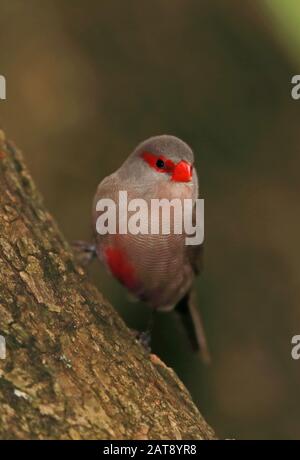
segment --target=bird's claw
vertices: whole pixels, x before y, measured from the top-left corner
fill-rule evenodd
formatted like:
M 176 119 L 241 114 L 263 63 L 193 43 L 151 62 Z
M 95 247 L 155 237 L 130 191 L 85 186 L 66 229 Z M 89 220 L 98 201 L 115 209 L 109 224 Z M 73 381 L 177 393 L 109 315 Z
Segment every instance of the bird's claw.
M 151 333 L 148 329 L 147 331 L 134 331 L 135 338 L 138 340 L 148 353 L 152 352 L 151 351 Z
M 93 244 L 81 240 L 77 240 L 72 242 L 72 247 L 74 251 L 76 257 L 81 264 L 85 267 L 91 262 L 94 257 L 96 257 L 96 246 Z

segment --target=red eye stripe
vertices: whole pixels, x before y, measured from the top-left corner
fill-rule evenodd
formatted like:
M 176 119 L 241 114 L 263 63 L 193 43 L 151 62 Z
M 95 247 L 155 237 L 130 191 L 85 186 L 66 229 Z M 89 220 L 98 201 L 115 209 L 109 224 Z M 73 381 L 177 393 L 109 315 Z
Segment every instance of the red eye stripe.
M 159 172 L 163 172 L 164 173 L 173 171 L 175 167 L 175 165 L 172 161 L 161 155 L 156 155 L 150 152 L 146 151 L 142 152 L 141 156 L 144 160 L 147 163 L 154 169 Z M 159 168 L 156 164 L 158 160 L 162 160 L 164 162 L 164 166 L 163 168 Z
M 173 163 L 174 162 L 168 159 L 164 160 L 165 162 L 165 168 L 167 172 L 172 172 L 175 168 L 175 164 Z

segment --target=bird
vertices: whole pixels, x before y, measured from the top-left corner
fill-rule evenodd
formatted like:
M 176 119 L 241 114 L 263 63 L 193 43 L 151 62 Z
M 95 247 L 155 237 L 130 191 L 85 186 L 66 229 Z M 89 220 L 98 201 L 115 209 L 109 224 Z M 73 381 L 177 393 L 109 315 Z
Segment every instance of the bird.
M 160 226 L 158 234 L 135 234 L 118 232 L 101 234 L 96 230 L 99 213 L 97 206 L 99 200 L 110 199 L 118 203 L 119 191 L 127 192 L 128 199 L 143 199 L 147 204 L 153 199 L 182 200 L 191 199 L 193 206 L 198 197 L 198 178 L 194 160 L 194 154 L 190 146 L 176 136 L 165 134 L 151 137 L 140 143 L 117 170 L 102 180 L 98 186 L 93 202 L 92 215 L 94 244 L 85 246 L 86 253 L 94 253 L 112 275 L 135 297 L 149 306 L 152 312 L 175 310 L 179 315 L 187 331 L 194 350 L 200 353 L 205 364 L 211 361 L 200 312 L 197 306 L 194 282 L 196 277 L 202 271 L 203 253 L 203 244 L 186 246 L 184 233 L 175 235 L 174 231 L 164 235 Z M 81 248 L 85 245 L 79 242 L 76 246 Z M 195 212 L 192 206 L 191 212 Z

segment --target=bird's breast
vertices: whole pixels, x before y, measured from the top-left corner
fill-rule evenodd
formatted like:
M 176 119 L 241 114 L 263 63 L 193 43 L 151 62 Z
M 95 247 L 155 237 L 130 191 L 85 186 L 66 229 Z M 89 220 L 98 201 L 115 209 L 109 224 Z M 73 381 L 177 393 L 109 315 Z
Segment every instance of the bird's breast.
M 175 189 L 168 184 L 147 192 L 140 190 L 138 194 L 130 185 L 122 187 L 114 181 L 112 184 L 106 183 L 98 189 L 96 200 L 103 197 L 112 199 L 118 204 L 119 190 L 126 190 L 128 194 L 128 201 L 137 198 L 143 198 L 148 204 L 148 233 L 133 234 L 129 232 L 124 234 L 116 233 L 96 234 L 97 250 L 98 255 L 112 274 L 118 280 L 137 297 L 147 302 L 152 306 L 162 309 L 176 304 L 184 295 L 190 287 L 194 276 L 192 268 L 187 255 L 187 248 L 185 244 L 185 234 L 175 234 L 172 230 L 173 219 L 171 218 L 170 234 L 163 234 L 160 226 L 158 234 L 153 234 L 149 225 L 152 220 L 151 211 L 151 198 L 159 199 L 164 198 L 170 199 L 177 198 L 183 199 L 191 197 L 191 187 L 182 184 Z M 116 216 L 118 216 L 119 206 L 116 206 Z M 97 218 L 97 213 L 94 213 L 94 222 Z M 130 218 L 130 212 L 127 217 Z
M 187 258 L 184 243 L 180 235 L 116 235 L 98 236 L 97 249 L 104 263 L 113 276 L 122 283 L 125 287 L 139 298 L 158 308 L 173 305 L 181 298 L 190 287 L 193 277 L 193 272 Z

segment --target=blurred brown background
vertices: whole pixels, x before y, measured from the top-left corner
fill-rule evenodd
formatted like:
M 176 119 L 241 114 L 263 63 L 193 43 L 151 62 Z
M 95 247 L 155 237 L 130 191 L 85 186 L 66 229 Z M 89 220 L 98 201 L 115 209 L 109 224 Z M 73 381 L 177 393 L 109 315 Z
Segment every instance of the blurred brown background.
M 292 75 L 300 73 L 299 49 L 300 4 L 293 1 L 213 0 L 98 1 L 94 0 L 0 0 L 0 73 L 7 78 L 7 102 L 0 101 L 0 122 L 8 134 L 25 152 L 27 161 L 51 211 L 69 240 L 89 238 L 91 202 L 97 183 L 119 166 L 138 142 L 151 135 L 167 133 L 183 137 L 196 151 L 202 197 L 206 200 L 206 234 L 205 271 L 198 283 L 199 299 L 214 359 L 210 369 L 203 368 L 191 353 L 174 315 L 160 315 L 154 330 L 153 350 L 176 370 L 188 387 L 204 415 L 220 436 L 240 438 L 300 438 L 300 362 L 291 360 L 291 336 L 300 332 L 299 195 L 300 142 L 299 137 L 300 103 L 290 97 Z M 99 287 L 119 310 L 130 326 L 144 328 L 148 311 L 139 304 L 130 304 L 124 290 L 95 263 L 91 275 Z

